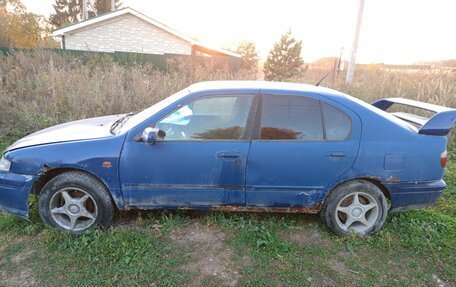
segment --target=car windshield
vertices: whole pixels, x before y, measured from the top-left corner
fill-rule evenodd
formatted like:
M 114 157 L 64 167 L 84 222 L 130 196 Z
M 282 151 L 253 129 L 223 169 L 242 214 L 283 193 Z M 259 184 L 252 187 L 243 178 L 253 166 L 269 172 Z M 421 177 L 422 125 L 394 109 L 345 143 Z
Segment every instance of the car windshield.
M 125 131 L 127 131 L 143 122 L 150 117 L 174 102 L 180 99 L 189 94 L 189 91 L 186 89 L 184 89 L 163 100 L 144 110 L 138 113 L 133 115 L 125 120 L 115 133 L 119 134 Z

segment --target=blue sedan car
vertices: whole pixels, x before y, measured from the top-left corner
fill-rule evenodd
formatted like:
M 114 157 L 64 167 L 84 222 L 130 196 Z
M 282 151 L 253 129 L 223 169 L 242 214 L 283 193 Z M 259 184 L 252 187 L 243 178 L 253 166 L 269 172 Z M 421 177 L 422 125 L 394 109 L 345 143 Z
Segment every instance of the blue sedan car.
M 29 207 L 28 199 L 31 194 L 39 196 L 39 212 L 43 221 L 52 227 L 80 234 L 93 226 L 110 224 L 116 209 L 183 209 L 309 213 L 319 213 L 325 226 L 339 235 L 357 234 L 368 235 L 377 232 L 382 226 L 389 211 L 398 211 L 430 205 L 438 199 L 445 187 L 443 178 L 446 162 L 447 135 L 455 124 L 456 110 L 405 99 L 382 99 L 369 104 L 335 90 L 300 84 L 234 81 L 230 82 L 208 82 L 195 84 L 138 113 L 102 117 L 72 122 L 44 129 L 19 140 L 6 150 L 0 162 L 0 209 L 24 217 L 28 217 Z M 386 113 L 393 106 L 404 105 L 433 112 L 433 116 L 429 118 L 402 112 Z

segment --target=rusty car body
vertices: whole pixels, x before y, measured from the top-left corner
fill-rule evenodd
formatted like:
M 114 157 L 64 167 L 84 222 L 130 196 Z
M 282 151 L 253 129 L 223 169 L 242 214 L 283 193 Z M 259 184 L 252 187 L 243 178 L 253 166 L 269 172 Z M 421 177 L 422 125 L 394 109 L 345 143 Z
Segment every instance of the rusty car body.
M 456 110 L 406 99 L 382 99 L 369 104 L 337 91 L 303 84 L 239 81 L 197 83 L 139 113 L 102 117 L 72 122 L 44 129 L 19 140 L 5 150 L 0 166 L 0 209 L 24 217 L 29 217 L 29 194 L 40 195 L 54 178 L 69 172 L 85 173 L 103 185 L 116 209 L 189 209 L 237 211 L 264 211 L 318 213 L 324 206 L 329 194 L 342 185 L 352 181 L 363 182 L 377 188 L 388 202 L 388 207 L 381 206 L 384 201 L 378 201 L 377 217 L 383 217 L 376 224 L 382 224 L 387 212 L 381 213 L 383 207 L 389 211 L 402 210 L 430 205 L 438 199 L 445 187 L 443 177 L 446 161 L 447 135 L 455 124 Z M 72 200 L 84 196 L 84 188 L 80 186 L 70 197 L 43 203 L 39 208 L 50 208 L 48 223 L 52 222 L 52 212 L 60 213 L 55 227 L 67 230 L 83 230 L 97 224 L 97 214 L 102 211 L 93 192 L 86 193 L 93 206 L 98 206 L 98 211 Z M 360 212 L 369 213 L 366 207 L 373 197 L 359 193 L 353 201 L 363 198 L 368 203 L 348 206 L 338 205 L 338 210 L 353 217 L 355 223 Z M 403 105 L 426 110 L 434 114 L 429 118 L 402 112 L 388 114 L 387 109 L 394 105 Z M 77 225 L 88 217 L 95 217 L 90 224 Z M 77 213 L 81 212 L 65 225 L 59 224 Z M 369 229 L 354 229 L 360 233 L 370 233 Z M 90 212 L 86 218 L 80 209 Z

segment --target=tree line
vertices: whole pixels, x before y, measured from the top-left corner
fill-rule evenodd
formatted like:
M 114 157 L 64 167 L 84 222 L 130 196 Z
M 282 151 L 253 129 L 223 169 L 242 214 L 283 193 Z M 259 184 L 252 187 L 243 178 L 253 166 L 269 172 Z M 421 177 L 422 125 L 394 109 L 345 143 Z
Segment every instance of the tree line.
M 83 0 L 56 0 L 53 5 L 54 11 L 48 19 L 34 13 L 28 12 L 21 0 L 0 0 L 0 47 L 34 48 L 37 47 L 59 47 L 58 43 L 51 38 L 50 34 L 53 29 L 78 22 L 83 19 Z M 106 13 L 111 11 L 111 0 L 96 0 L 88 2 L 94 4 L 88 5 L 88 14 L 89 18 Z M 115 5 L 117 9 L 122 5 L 121 0 L 116 0 Z
M 36 14 L 27 11 L 25 7 L 20 0 L 0 0 L 0 47 L 34 48 L 39 47 L 58 47 L 58 43 L 50 36 L 52 29 L 79 22 L 83 20 L 83 0 L 56 0 L 53 5 L 54 11 L 48 19 Z M 289 81 L 298 76 L 303 72 L 304 63 L 301 56 L 302 46 L 302 42 L 293 37 L 291 31 L 287 31 L 274 45 L 269 52 L 266 60 L 263 66 L 264 80 Z M 254 43 L 250 42 L 242 42 L 236 48 L 236 52 L 241 55 L 240 62 L 240 68 L 255 74 L 259 71 L 259 55 Z M 91 18 L 111 11 L 111 0 L 92 0 L 87 7 L 88 17 Z M 122 4 L 121 0 L 115 0 L 115 5 L 118 9 Z
M 83 20 L 83 2 L 88 0 L 55 0 L 55 4 L 53 6 L 55 12 L 50 15 L 49 22 L 55 27 L 60 27 L 66 25 L 75 23 Z M 111 11 L 111 0 L 95 0 L 92 5 L 91 1 L 88 2 L 87 9 L 89 19 L 96 16 L 107 13 Z M 115 0 L 115 9 L 119 8 L 122 4 L 121 0 Z
M 264 79 L 271 81 L 290 81 L 299 76 L 304 70 L 304 62 L 301 56 L 302 48 L 302 41 L 296 39 L 292 36 L 291 29 L 281 36 L 280 40 L 274 44 L 273 48 L 269 52 L 266 60 L 263 66 Z M 259 57 L 254 43 L 246 42 L 239 45 L 236 52 L 241 55 L 241 68 L 253 72 L 258 70 L 259 62 Z

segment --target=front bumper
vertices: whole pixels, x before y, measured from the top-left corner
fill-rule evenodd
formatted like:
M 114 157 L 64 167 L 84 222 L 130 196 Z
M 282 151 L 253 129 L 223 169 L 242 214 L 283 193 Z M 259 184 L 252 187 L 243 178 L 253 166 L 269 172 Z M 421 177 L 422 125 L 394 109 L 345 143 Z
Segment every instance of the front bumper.
M 443 179 L 435 181 L 415 182 L 409 182 L 389 183 L 384 185 L 389 189 L 391 198 L 391 206 L 390 211 L 403 211 L 428 206 L 436 202 L 441 195 L 446 186 L 446 184 Z
M 0 210 L 2 210 L 26 218 L 28 217 L 29 208 L 28 205 L 28 197 L 33 184 L 35 180 L 35 176 L 27 175 L 16 174 L 7 172 L 0 172 Z

